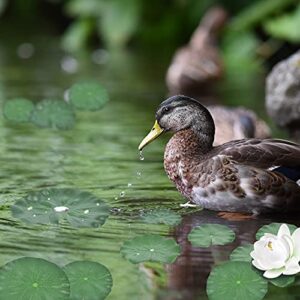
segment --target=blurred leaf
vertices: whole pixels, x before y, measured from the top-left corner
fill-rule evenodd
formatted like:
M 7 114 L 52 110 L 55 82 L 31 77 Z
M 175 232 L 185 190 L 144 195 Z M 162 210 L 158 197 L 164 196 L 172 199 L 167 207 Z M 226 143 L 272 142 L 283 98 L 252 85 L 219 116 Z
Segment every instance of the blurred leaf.
M 40 127 L 48 128 L 63 129 L 69 129 L 73 127 L 75 122 L 75 116 L 71 106 L 63 101 L 46 99 L 36 104 L 36 106 L 31 115 L 31 122 Z
M 10 300 L 29 299 L 36 300 L 40 299 L 49 300 L 55 299 L 56 300 L 69 300 L 70 288 L 68 279 L 64 271 L 54 264 L 43 259 L 27 257 L 23 257 L 12 261 L 8 263 L 0 269 L 0 298 Z
M 5 102 L 3 110 L 3 113 L 6 119 L 16 122 L 28 122 L 30 118 L 32 112 L 34 108 L 34 104 L 29 100 L 24 98 L 17 98 Z
M 236 248 L 230 255 L 230 260 L 233 261 L 240 261 L 251 262 L 252 260 L 252 256 L 251 258 L 250 254 L 253 250 L 254 249 L 253 244 L 249 244 L 247 245 L 241 246 Z
M 94 29 L 94 23 L 92 20 L 85 18 L 81 19 L 74 20 L 64 33 L 62 40 L 62 46 L 66 51 L 73 52 L 85 47 L 87 45 L 88 41 L 89 38 Z
M 76 109 L 83 110 L 88 110 L 92 111 L 101 109 L 105 104 L 108 100 L 108 94 L 105 88 L 97 82 L 90 81 L 90 82 L 77 83 L 72 86 L 68 92 L 68 97 L 70 102 Z
M 4 11 L 5 9 L 7 4 L 7 0 L 0 0 L 0 16 Z
M 64 270 L 68 277 L 70 284 L 71 293 L 70 298 L 72 300 L 80 300 L 84 299 L 95 300 L 104 300 L 111 291 L 112 285 L 112 277 L 109 271 L 106 267 L 99 263 L 90 261 L 77 261 L 69 264 L 64 267 Z
M 125 241 L 120 250 L 123 256 L 128 260 L 133 263 L 138 263 L 146 261 L 153 261 L 167 263 L 171 263 L 175 261 L 180 252 L 180 248 L 178 244 L 172 239 L 167 239 L 158 235 L 149 234 L 147 235 L 140 236 L 131 240 Z
M 99 227 L 104 224 L 109 214 L 109 209 L 105 202 L 89 193 L 74 189 L 46 189 L 40 191 L 31 193 L 22 199 L 18 200 L 11 208 L 13 217 L 17 218 L 27 223 L 34 224 L 48 224 L 52 223 L 56 224 L 65 219 L 72 227 Z
M 83 0 L 85 1 L 79 0 L 71 0 L 73 1 L 68 1 L 65 7 L 66 12 L 71 16 L 85 17 L 89 17 L 93 16 L 98 17 L 100 14 L 103 8 L 103 1 L 97 0 Z
M 260 0 L 262 1 L 255 2 L 250 6 L 247 7 L 240 13 L 235 17 L 232 20 L 228 27 L 229 31 L 243 31 L 248 30 L 256 26 L 259 22 L 263 22 L 270 14 L 276 13 L 283 10 L 288 7 L 292 4 L 298 2 L 298 0 Z
M 105 8 L 103 14 L 102 14 L 98 24 L 98 28 L 101 38 L 103 38 L 107 45 L 111 47 L 121 47 L 125 45 L 136 31 L 138 27 L 139 23 L 140 11 L 141 8 L 139 0 L 111 0 L 106 2 L 105 3 Z
M 281 275 L 282 276 L 272 279 L 270 279 L 269 282 L 270 282 L 274 285 L 281 288 L 286 287 L 294 283 L 295 281 L 295 276 L 291 276 Z
M 216 224 L 205 224 L 200 226 L 199 226 L 192 229 L 188 236 L 188 240 L 192 243 L 193 246 L 204 247 L 209 247 L 213 245 L 224 245 L 232 242 L 235 238 L 235 234 L 231 229 L 224 225 Z
M 289 14 L 286 14 L 279 17 L 268 20 L 263 24 L 265 31 L 272 36 L 276 38 L 286 40 L 292 42 L 296 42 L 294 43 L 300 42 L 300 4 L 295 11 Z
M 169 209 L 156 209 L 146 212 L 142 217 L 143 221 L 147 223 L 156 224 L 164 224 L 172 226 L 178 225 L 181 221 L 181 216 L 177 213 L 174 212 Z

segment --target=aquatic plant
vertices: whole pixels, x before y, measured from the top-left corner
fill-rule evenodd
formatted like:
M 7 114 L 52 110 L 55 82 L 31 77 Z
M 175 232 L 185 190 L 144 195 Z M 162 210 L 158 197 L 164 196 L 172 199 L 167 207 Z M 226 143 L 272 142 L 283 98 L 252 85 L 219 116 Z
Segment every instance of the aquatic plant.
M 178 244 L 172 239 L 168 239 L 157 235 L 150 234 L 136 237 L 130 240 L 125 241 L 120 250 L 121 254 L 128 260 L 133 263 L 138 263 L 146 261 L 153 261 L 167 263 L 171 263 L 175 261 L 180 252 L 180 248 Z
M 200 226 L 199 226 L 192 229 L 188 236 L 188 240 L 192 243 L 193 246 L 200 247 L 208 247 L 216 245 L 224 245 L 232 242 L 235 238 L 235 234 L 231 229 L 226 226 L 218 224 L 205 224 Z
M 30 121 L 30 117 L 32 112 L 34 108 L 34 104 L 29 100 L 25 98 L 16 98 L 5 102 L 3 109 L 3 114 L 6 119 L 10 121 L 23 123 L 21 122 L 26 122 Z
M 87 192 L 74 189 L 57 189 L 53 188 L 31 193 L 16 202 L 11 208 L 13 217 L 17 218 L 27 223 L 34 224 L 58 224 L 65 221 L 72 227 L 99 227 L 104 224 L 110 212 L 107 204 L 102 200 Z

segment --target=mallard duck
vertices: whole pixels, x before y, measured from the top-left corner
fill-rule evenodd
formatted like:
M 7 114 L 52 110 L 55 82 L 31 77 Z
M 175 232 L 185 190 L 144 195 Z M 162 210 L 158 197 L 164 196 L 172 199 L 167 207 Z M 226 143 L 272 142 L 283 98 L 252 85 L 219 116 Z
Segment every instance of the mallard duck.
M 226 107 L 218 105 L 213 106 L 206 106 L 212 116 L 215 124 L 215 131 L 214 146 L 220 145 L 229 141 L 234 140 L 246 138 L 259 138 L 261 139 L 270 138 L 271 132 L 268 126 L 262 119 L 258 118 L 256 114 L 251 110 L 240 107 L 235 108 L 231 107 Z
M 193 34 L 189 43 L 183 47 L 176 51 L 166 75 L 166 82 L 169 89 L 172 94 L 177 93 L 183 93 L 201 89 L 201 91 L 209 85 L 207 84 L 214 82 L 222 76 L 223 72 L 223 63 L 216 44 L 216 37 L 218 32 L 224 25 L 227 18 L 227 15 L 223 8 L 219 7 L 212 7 L 205 15 Z
M 169 98 L 161 103 L 156 112 L 156 121 L 151 131 L 143 140 L 138 147 L 140 151 L 149 143 L 165 132 L 175 133 L 166 146 L 164 157 L 164 166 L 168 176 L 175 184 L 180 193 L 190 201 L 207 209 L 219 211 L 242 212 L 255 214 L 271 212 L 288 212 L 300 210 L 300 188 L 296 182 L 300 177 L 300 145 L 288 141 L 276 139 L 245 139 L 232 141 L 215 147 L 213 146 L 215 129 L 214 122 L 211 115 L 207 109 L 194 99 L 180 95 Z

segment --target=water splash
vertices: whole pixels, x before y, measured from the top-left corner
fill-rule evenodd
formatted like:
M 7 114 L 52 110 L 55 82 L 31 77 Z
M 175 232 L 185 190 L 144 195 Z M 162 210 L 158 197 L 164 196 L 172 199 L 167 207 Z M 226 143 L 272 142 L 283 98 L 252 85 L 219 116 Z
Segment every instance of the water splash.
M 142 174 L 142 172 L 138 171 L 137 170 L 136 175 L 139 179 L 140 178 Z
M 69 208 L 65 206 L 56 206 L 58 207 L 54 207 L 54 211 L 57 212 L 65 212 L 69 210 Z
M 132 183 L 128 183 L 127 186 L 128 188 L 132 187 Z
M 140 152 L 139 150 L 139 159 L 142 161 L 145 159 L 143 155 L 142 149 Z
M 120 196 L 121 198 L 125 196 L 125 191 L 121 191 L 120 194 Z

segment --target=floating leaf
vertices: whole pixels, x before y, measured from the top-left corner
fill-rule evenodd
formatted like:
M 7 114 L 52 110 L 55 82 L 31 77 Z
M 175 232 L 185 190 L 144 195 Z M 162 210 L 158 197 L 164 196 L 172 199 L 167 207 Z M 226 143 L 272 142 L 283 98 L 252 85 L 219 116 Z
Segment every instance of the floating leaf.
M 265 225 L 260 228 L 257 232 L 256 235 L 256 239 L 259 240 L 265 233 L 269 233 L 272 234 L 277 235 L 279 229 L 282 224 L 285 224 L 283 223 L 270 223 L 272 224 Z M 295 225 L 291 224 L 286 224 L 289 228 L 292 234 L 292 232 L 297 228 Z
M 174 240 L 165 238 L 157 235 L 144 235 L 135 238 L 131 240 L 125 241 L 123 245 L 120 250 L 123 256 L 128 260 L 133 263 L 138 263 L 146 261 L 154 261 L 166 263 L 171 263 L 175 261 L 180 252 L 180 248 L 178 244 Z
M 231 261 L 240 261 L 251 262 L 252 260 L 252 256 L 251 258 L 250 254 L 253 250 L 254 249 L 253 244 L 249 244 L 247 245 L 246 245 L 238 247 L 231 253 L 230 258 Z
M 18 122 L 28 122 L 30 118 L 30 116 L 34 108 L 34 104 L 29 100 L 24 98 L 17 98 L 8 101 L 4 103 L 3 113 L 5 118 L 11 121 Z
M 71 104 L 77 109 L 82 110 L 88 110 L 92 111 L 101 109 L 108 100 L 108 94 L 105 88 L 100 85 L 99 83 L 95 82 L 85 82 L 83 83 L 78 83 L 73 85 L 68 92 L 68 96 Z
M 270 279 L 269 282 L 270 282 L 274 285 L 281 288 L 286 287 L 294 283 L 295 279 L 295 276 L 291 276 L 281 275 L 282 276 L 272 279 Z
M 58 224 L 60 221 L 65 220 L 73 227 L 98 227 L 104 224 L 109 214 L 109 207 L 101 200 L 88 192 L 84 192 L 74 189 L 48 189 L 31 193 L 24 198 L 17 201 L 11 208 L 13 216 L 25 222 L 34 224 L 38 223 L 43 224 L 47 224 L 51 223 Z
M 32 113 L 31 117 L 31 121 L 36 125 L 40 127 L 54 128 L 59 129 L 69 129 L 73 127 L 75 122 L 75 115 L 70 105 L 63 101 L 46 99 L 38 103 Z
M 108 269 L 100 263 L 88 261 L 77 261 L 66 265 L 64 269 L 67 275 L 70 282 L 71 292 L 70 300 L 75 300 L 87 299 L 91 300 L 100 300 L 105 299 L 111 290 L 112 284 L 112 278 L 110 273 Z
M 214 245 L 224 245 L 232 242 L 235 238 L 235 234 L 231 229 L 224 225 L 216 224 L 205 224 L 194 228 L 193 229 L 188 236 L 188 240 L 192 243 L 193 246 L 206 247 L 208 247 Z
M 258 300 L 263 299 L 267 291 L 267 281 L 260 276 L 257 272 L 252 269 L 250 264 L 246 262 L 227 262 L 223 264 L 214 268 L 210 274 L 207 283 L 207 293 L 210 300 L 230 300 L 237 299 Z
M 145 213 L 142 217 L 143 221 L 147 223 L 156 224 L 164 224 L 172 226 L 174 226 L 180 223 L 181 219 L 180 215 L 174 212 L 169 209 L 157 209 Z
M 65 273 L 56 265 L 43 259 L 37 258 L 25 257 L 10 262 L 8 263 L 0 269 L 0 299 L 18 300 L 22 299 L 41 300 L 39 299 L 48 300 L 65 300 L 69 299 L 70 291 L 70 287 L 68 279 Z

